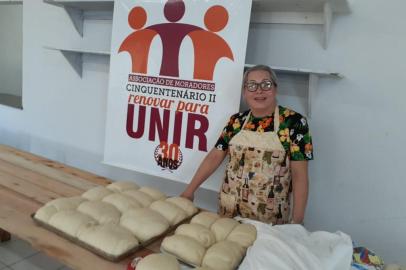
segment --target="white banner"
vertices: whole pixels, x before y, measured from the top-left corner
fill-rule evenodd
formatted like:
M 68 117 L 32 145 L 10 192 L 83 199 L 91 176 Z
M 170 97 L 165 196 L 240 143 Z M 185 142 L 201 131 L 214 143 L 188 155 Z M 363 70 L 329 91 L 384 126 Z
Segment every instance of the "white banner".
M 217 0 L 171 0 L 167 1 L 149 0 L 144 1 L 124 0 L 115 0 L 110 67 L 110 77 L 108 97 L 105 142 L 104 162 L 113 165 L 182 182 L 189 182 L 202 159 L 213 147 L 222 129 L 230 115 L 238 111 L 241 92 L 241 83 L 244 64 L 251 6 L 251 0 L 235 0 L 231 1 Z

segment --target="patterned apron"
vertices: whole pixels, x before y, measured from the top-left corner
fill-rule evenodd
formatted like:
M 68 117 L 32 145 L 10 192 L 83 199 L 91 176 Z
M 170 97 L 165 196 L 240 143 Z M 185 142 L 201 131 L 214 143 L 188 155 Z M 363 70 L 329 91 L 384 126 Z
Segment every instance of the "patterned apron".
M 233 217 L 237 215 L 248 218 L 259 220 L 263 222 L 275 224 L 281 224 L 288 223 L 290 215 L 290 203 L 291 183 L 290 160 L 288 155 L 280 141 L 277 133 L 279 129 L 279 109 L 276 105 L 274 116 L 274 132 L 262 132 L 247 130 L 243 130 L 251 116 L 251 111 L 248 115 L 240 131 L 230 140 L 229 147 L 229 162 L 226 169 L 226 174 L 221 188 L 219 202 L 219 213 L 224 216 Z

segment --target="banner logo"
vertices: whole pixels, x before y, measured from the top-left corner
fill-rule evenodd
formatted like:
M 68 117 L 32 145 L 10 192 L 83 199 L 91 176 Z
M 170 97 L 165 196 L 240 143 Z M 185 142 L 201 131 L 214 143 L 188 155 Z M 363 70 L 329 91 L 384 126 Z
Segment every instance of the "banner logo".
M 166 142 L 161 142 L 156 148 L 154 152 L 154 156 L 158 166 L 162 167 L 162 170 L 167 169 L 171 172 L 173 171 L 171 170 L 176 170 L 182 163 L 183 159 L 183 155 L 181 151 L 178 146 L 179 145 L 173 144 L 168 145 Z
M 183 1 L 179 0 L 169 0 L 164 7 L 164 15 L 167 21 L 159 24 L 145 26 L 147 19 L 147 14 L 144 8 L 140 6 L 134 7 L 130 12 L 128 18 L 128 22 L 131 28 L 136 30 L 124 40 L 119 48 L 118 52 L 126 51 L 130 54 L 132 63 L 132 72 L 137 73 L 146 74 L 148 69 L 147 65 L 150 46 L 152 41 L 155 36 L 159 36 L 162 43 L 163 52 L 159 76 L 179 77 L 179 55 L 182 42 L 186 36 L 190 37 L 192 41 L 194 49 L 194 68 L 193 79 L 212 80 L 215 67 L 219 59 L 224 57 L 229 59 L 234 60 L 232 51 L 226 41 L 216 33 L 225 28 L 228 22 L 228 12 L 223 6 L 215 5 L 209 8 L 204 15 L 204 24 L 206 29 L 191 24 L 179 23 L 185 12 L 185 5 Z

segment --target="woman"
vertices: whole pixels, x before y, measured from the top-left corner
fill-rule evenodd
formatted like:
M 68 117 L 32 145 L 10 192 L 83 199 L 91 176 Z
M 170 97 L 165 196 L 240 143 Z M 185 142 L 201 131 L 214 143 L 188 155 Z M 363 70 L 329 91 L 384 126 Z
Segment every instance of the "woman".
M 232 217 L 237 215 L 274 224 L 303 223 L 308 194 L 308 167 L 307 160 L 313 160 L 312 143 L 306 119 L 298 113 L 277 104 L 276 96 L 277 92 L 277 78 L 269 66 L 259 65 L 250 68 L 245 72 L 243 80 L 243 95 L 250 109 L 246 112 L 233 115 L 228 122 L 215 146 L 208 154 L 202 162 L 182 196 L 193 200 L 195 190 L 216 170 L 228 154 L 229 160 L 219 196 L 219 213 L 225 216 Z M 292 213 L 290 213 L 290 199 L 292 193 L 293 203 Z

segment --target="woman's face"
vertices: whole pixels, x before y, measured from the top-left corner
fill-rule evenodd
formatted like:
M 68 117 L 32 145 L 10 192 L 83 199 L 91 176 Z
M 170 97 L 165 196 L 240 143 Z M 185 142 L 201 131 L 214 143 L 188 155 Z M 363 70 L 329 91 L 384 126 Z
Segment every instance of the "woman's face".
M 256 91 L 252 92 L 247 90 L 247 86 L 244 86 L 244 97 L 254 116 L 259 117 L 268 115 L 272 114 L 276 105 L 276 87 L 273 85 L 270 90 L 265 91 L 258 85 Z M 270 75 L 267 71 L 257 70 L 258 71 L 253 71 L 248 74 L 246 83 L 254 82 L 256 83 L 260 83 L 264 81 L 272 81 Z

